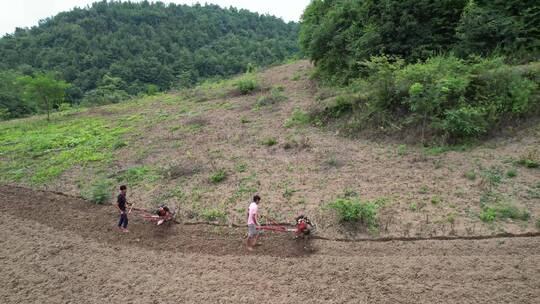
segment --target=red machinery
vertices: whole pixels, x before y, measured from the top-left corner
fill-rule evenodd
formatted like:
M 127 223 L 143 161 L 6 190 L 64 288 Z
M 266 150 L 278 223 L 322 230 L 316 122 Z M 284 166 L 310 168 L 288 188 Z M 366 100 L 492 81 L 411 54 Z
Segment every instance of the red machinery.
M 174 212 L 170 212 L 170 210 L 165 206 L 161 206 L 158 210 L 157 214 L 152 213 L 144 209 L 139 208 L 135 208 L 132 206 L 129 211 L 130 215 L 133 212 L 134 215 L 151 222 L 157 224 L 155 225 L 160 225 L 164 223 L 164 222 L 171 221 L 174 217 Z
M 265 217 L 270 223 L 264 225 L 256 226 L 257 230 L 261 230 L 279 232 L 294 232 L 296 236 L 305 235 L 309 235 L 313 231 L 315 227 L 307 217 L 303 215 L 299 215 L 295 220 L 294 228 L 287 228 L 288 225 L 280 224 L 271 218 Z

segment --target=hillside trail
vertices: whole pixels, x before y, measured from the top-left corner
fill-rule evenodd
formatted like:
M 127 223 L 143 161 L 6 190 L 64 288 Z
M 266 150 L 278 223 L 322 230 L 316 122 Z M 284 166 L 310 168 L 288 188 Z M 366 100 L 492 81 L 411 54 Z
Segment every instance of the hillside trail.
M 115 229 L 117 215 L 113 206 L 94 205 L 77 198 L 43 191 L 36 191 L 0 185 L 0 297 L 2 303 L 163 303 L 246 303 L 250 302 L 299 303 L 536 303 L 540 295 L 540 238 L 506 238 L 482 240 L 369 242 L 353 243 L 314 240 L 309 251 L 286 235 L 266 235 L 254 253 L 247 253 L 243 247 L 243 229 L 197 225 L 171 225 L 158 227 L 131 217 L 129 234 L 122 234 Z

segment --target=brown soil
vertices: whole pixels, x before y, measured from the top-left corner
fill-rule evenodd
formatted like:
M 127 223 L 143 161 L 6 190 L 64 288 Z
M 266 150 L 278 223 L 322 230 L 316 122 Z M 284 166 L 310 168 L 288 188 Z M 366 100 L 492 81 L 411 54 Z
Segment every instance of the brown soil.
M 309 244 L 310 251 L 287 235 L 266 235 L 254 253 L 247 254 L 242 245 L 244 229 L 175 224 L 160 228 L 131 217 L 129 235 L 115 231 L 116 213 L 112 206 L 97 206 L 69 196 L 5 186 L 0 186 L 0 303 L 244 303 L 257 302 L 288 303 L 537 303 L 540 293 L 540 238 L 504 238 L 480 240 L 393 242 L 340 242 L 316 240 Z

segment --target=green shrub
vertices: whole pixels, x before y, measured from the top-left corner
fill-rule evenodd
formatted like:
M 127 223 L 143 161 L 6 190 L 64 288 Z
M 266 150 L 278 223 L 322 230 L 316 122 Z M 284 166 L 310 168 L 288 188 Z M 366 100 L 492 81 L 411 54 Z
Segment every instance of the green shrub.
M 471 169 L 469 170 L 464 174 L 467 179 L 471 180 L 475 180 L 476 178 L 476 174 L 474 170 L 475 169 Z
M 227 219 L 227 214 L 223 211 L 221 211 L 217 209 L 204 209 L 200 214 L 200 216 L 204 219 L 208 221 L 223 221 Z
M 360 223 L 369 227 L 376 226 L 377 208 L 377 204 L 372 202 L 363 202 L 357 199 L 339 198 L 334 201 L 328 204 L 328 207 L 336 211 L 340 223 Z
M 262 142 L 263 145 L 269 146 L 273 146 L 277 144 L 278 143 L 277 139 L 273 137 L 271 137 L 264 139 Z
M 223 169 L 219 169 L 210 176 L 210 181 L 215 184 L 219 183 L 225 180 L 227 176 L 227 174 L 225 170 Z
M 284 126 L 286 128 L 290 128 L 294 126 L 300 126 L 309 124 L 310 120 L 310 115 L 298 108 L 295 108 L 293 112 L 291 117 L 285 121 Z
M 516 177 L 517 175 L 517 170 L 514 168 L 511 169 L 506 172 L 506 176 L 510 178 Z
M 492 222 L 496 220 L 502 220 L 509 219 L 520 220 L 527 221 L 530 217 L 530 213 L 526 210 L 522 210 L 510 203 L 497 203 L 490 206 L 485 206 L 482 211 L 479 215 L 480 219 L 485 222 Z
M 261 87 L 258 81 L 254 76 L 250 74 L 246 74 L 235 82 L 234 85 L 242 95 L 246 95 L 250 94 Z
M 437 196 L 435 196 L 431 198 L 431 202 L 433 205 L 437 205 L 441 202 L 441 198 Z
M 383 131 L 400 130 L 409 128 L 422 132 L 418 138 L 423 143 L 427 140 L 434 142 L 445 140 L 452 144 L 474 138 L 479 138 L 516 119 L 534 115 L 540 111 L 539 87 L 531 73 L 527 74 L 518 68 L 506 65 L 503 58 L 491 58 L 487 59 L 475 58 L 464 60 L 451 55 L 433 57 L 423 62 L 405 65 L 403 61 L 392 57 L 379 56 L 362 63 L 365 74 L 341 90 L 345 93 L 326 103 L 321 118 L 324 122 L 347 115 L 354 116 L 346 120 L 343 127 L 357 131 L 370 127 Z
M 83 197 L 88 200 L 96 204 L 102 204 L 108 201 L 111 195 L 111 181 L 103 179 L 96 182 L 92 184 L 88 190 L 82 193 Z
M 466 105 L 455 109 L 447 110 L 445 113 L 442 126 L 442 130 L 452 137 L 458 138 L 477 137 L 486 133 L 487 132 L 488 124 L 485 119 L 485 114 L 482 108 L 477 108 Z

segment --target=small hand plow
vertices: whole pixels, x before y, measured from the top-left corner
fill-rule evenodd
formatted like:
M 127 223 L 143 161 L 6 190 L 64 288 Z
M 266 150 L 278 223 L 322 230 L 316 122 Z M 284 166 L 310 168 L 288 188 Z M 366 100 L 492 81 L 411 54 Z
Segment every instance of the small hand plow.
M 293 232 L 297 237 L 302 236 L 307 236 L 311 234 L 315 231 L 315 226 L 305 215 L 299 215 L 295 220 L 295 224 L 292 225 L 288 224 L 281 224 L 270 218 L 265 216 L 268 222 L 264 225 L 257 226 L 256 228 L 257 230 L 270 231 L 281 233 L 286 233 Z
M 132 206 L 129 211 L 130 215 L 132 213 L 136 216 L 157 225 L 160 225 L 166 222 L 171 221 L 173 220 L 175 216 L 175 212 L 170 212 L 167 207 L 167 212 L 166 212 L 161 215 L 159 214 L 155 214 L 144 209 L 139 208 L 135 208 Z

